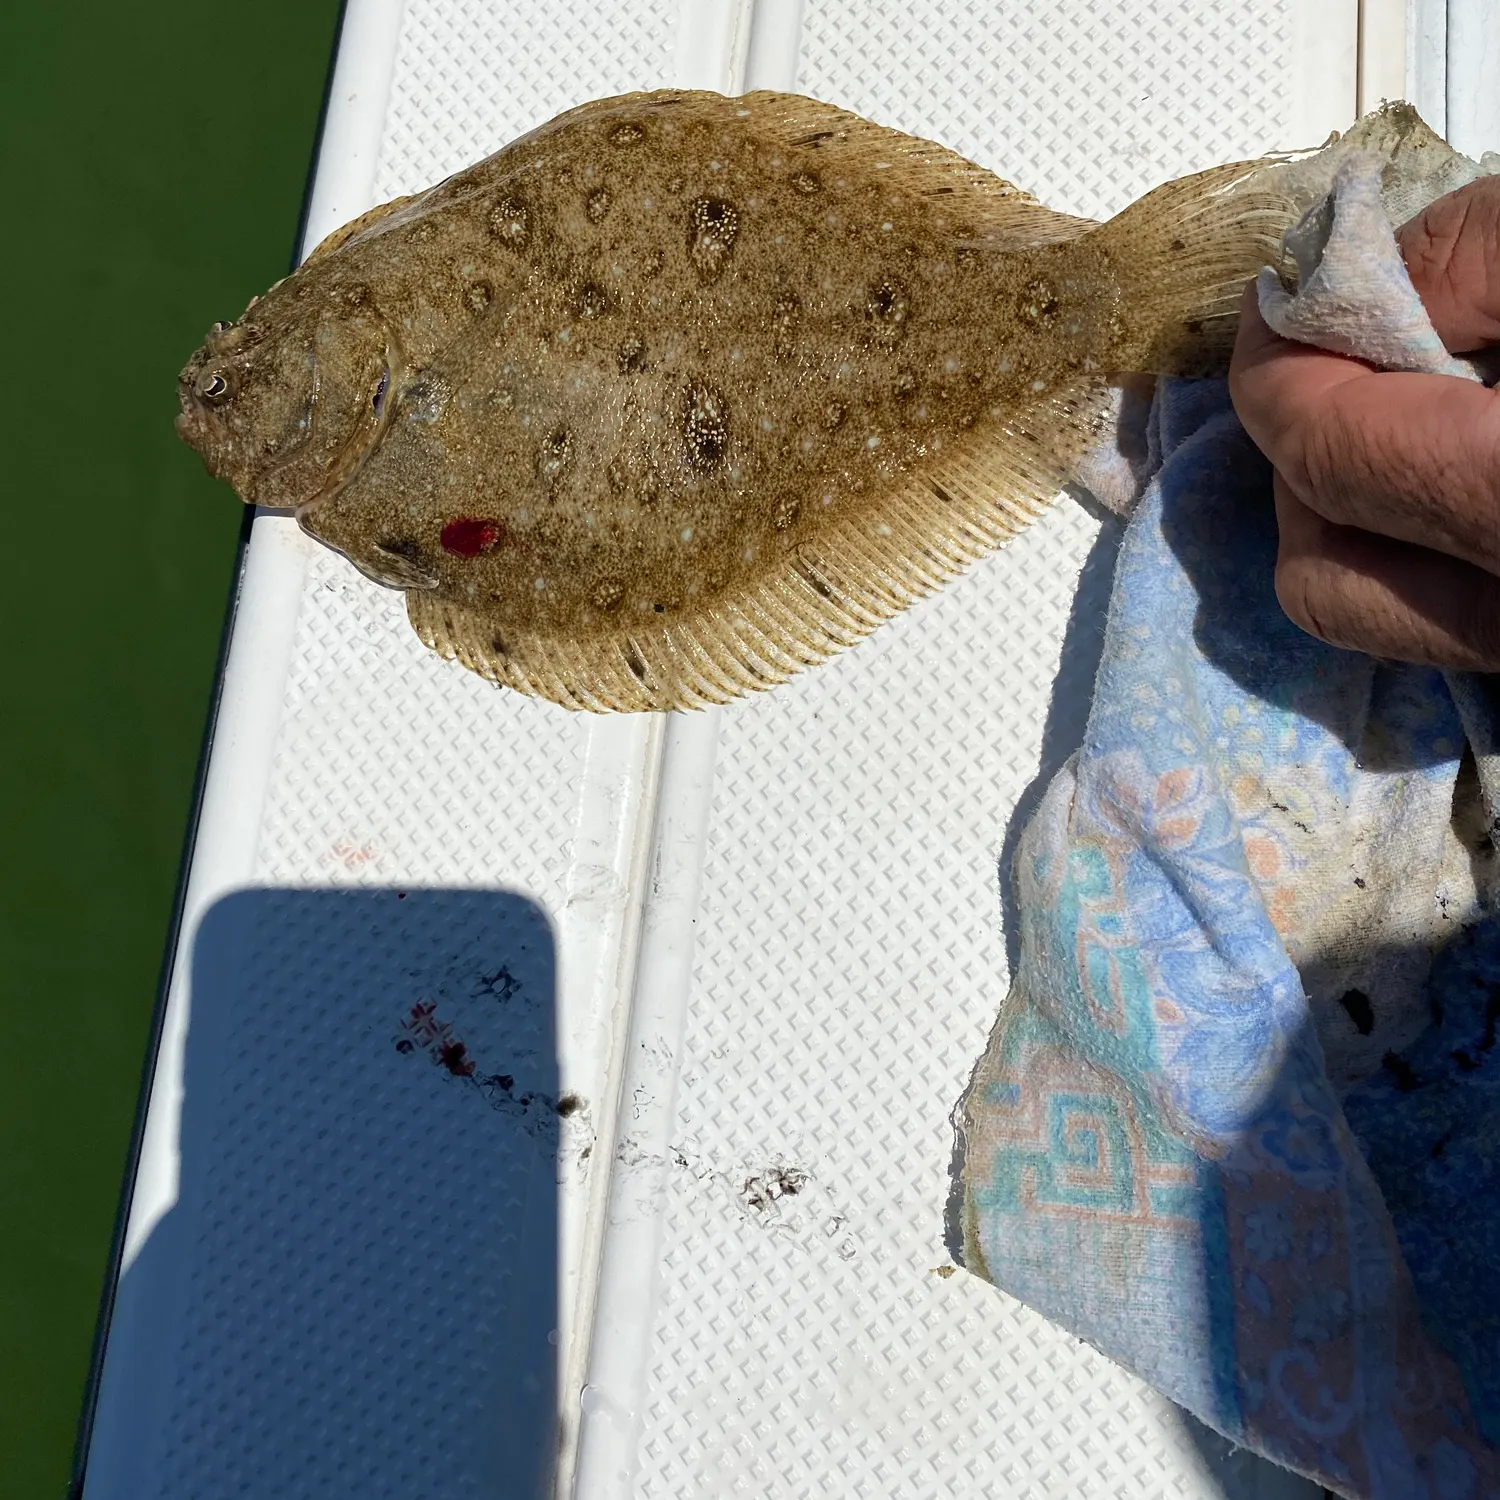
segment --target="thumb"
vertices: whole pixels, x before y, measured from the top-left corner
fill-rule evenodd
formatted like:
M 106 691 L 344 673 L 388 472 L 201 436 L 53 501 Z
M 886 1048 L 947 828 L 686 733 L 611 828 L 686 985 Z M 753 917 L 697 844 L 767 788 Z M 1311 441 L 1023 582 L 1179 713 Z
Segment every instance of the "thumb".
M 1451 353 L 1464 353 L 1500 342 L 1500 176 L 1485 177 L 1438 199 L 1397 231 L 1397 240 L 1412 281 L 1440 338 Z

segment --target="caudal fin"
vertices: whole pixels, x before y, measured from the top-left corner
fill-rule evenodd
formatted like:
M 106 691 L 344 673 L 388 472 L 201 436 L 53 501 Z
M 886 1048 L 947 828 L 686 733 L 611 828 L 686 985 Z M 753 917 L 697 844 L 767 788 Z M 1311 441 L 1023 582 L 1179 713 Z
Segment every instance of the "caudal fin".
M 1231 164 L 1172 181 L 1152 191 L 1113 218 L 1071 243 L 1063 253 L 1094 259 L 1090 271 L 1106 264 L 1115 282 L 1114 315 L 1103 339 L 1103 364 L 1110 373 L 1143 373 L 1188 376 L 1222 376 L 1228 369 L 1243 288 L 1262 266 L 1280 262 L 1282 233 L 1296 219 L 1296 207 L 1266 170 L 1276 159 Z

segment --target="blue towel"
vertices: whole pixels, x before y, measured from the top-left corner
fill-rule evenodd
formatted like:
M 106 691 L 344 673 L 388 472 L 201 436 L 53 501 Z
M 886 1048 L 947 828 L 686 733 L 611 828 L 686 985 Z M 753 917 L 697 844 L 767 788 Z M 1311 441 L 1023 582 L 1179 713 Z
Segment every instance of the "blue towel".
M 1312 640 L 1287 621 L 1274 596 L 1275 525 L 1269 468 L 1236 421 L 1224 382 L 1162 380 L 1150 413 L 1148 483 L 1121 542 L 1093 703 L 1082 746 L 1052 782 L 1019 843 L 1012 871 L 1021 938 L 1012 987 L 959 1112 L 964 1264 L 1137 1373 L 1227 1437 L 1346 1495 L 1376 1500 L 1471 1500 L 1500 1496 L 1500 896 L 1494 843 L 1500 788 L 1500 696 L 1492 680 L 1382 662 Z M 1441 350 L 1407 278 L 1380 202 L 1380 161 L 1352 156 L 1329 199 L 1287 238 L 1303 275 L 1295 298 L 1266 272 L 1260 302 L 1273 327 L 1385 365 L 1470 375 Z

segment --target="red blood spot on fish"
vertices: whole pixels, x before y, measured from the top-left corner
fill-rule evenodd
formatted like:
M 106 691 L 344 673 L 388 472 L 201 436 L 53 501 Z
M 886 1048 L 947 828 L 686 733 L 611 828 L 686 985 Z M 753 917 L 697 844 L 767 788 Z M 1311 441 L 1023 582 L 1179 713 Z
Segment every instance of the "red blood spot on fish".
M 491 549 L 499 539 L 500 529 L 495 522 L 474 518 L 458 518 L 447 523 L 443 528 L 440 535 L 441 546 L 449 553 L 464 558 L 474 558 Z

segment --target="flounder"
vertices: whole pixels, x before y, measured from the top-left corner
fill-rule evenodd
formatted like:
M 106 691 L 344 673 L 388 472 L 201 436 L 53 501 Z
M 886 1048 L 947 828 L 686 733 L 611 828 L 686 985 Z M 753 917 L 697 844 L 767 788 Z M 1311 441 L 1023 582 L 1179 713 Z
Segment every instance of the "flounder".
M 1226 368 L 1241 287 L 1277 250 L 1293 209 L 1247 162 L 1169 182 L 1103 225 L 1059 213 L 950 151 L 801 96 L 658 91 L 600 100 L 573 110 L 426 192 L 378 207 L 335 233 L 233 324 L 217 324 L 180 378 L 180 433 L 248 503 L 294 508 L 301 526 L 379 583 L 405 591 L 412 626 L 429 647 L 498 683 L 581 710 L 686 709 L 768 687 L 850 645 L 1015 533 L 1053 497 L 1110 416 L 1113 380 L 1128 373 L 1215 374 Z

